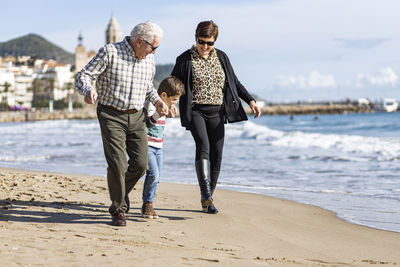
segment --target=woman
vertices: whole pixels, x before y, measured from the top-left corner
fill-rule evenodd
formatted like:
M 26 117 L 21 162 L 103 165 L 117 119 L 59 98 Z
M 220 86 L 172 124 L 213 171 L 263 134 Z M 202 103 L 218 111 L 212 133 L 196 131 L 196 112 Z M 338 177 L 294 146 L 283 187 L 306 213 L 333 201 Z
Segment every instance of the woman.
M 246 120 L 247 116 L 241 104 L 241 98 L 250 106 L 257 119 L 261 114 L 255 100 L 247 91 L 237 78 L 226 54 L 220 50 L 213 48 L 218 36 L 218 26 L 212 21 L 203 21 L 198 24 L 195 34 L 195 45 L 177 57 L 172 74 L 184 83 L 186 94 L 180 97 L 179 107 L 182 126 L 191 131 L 196 145 L 196 151 L 195 166 L 201 193 L 201 202 L 203 211 L 214 214 L 218 213 L 218 209 L 214 206 L 212 196 L 215 189 L 220 172 L 224 139 L 224 125 L 227 121 L 231 123 Z

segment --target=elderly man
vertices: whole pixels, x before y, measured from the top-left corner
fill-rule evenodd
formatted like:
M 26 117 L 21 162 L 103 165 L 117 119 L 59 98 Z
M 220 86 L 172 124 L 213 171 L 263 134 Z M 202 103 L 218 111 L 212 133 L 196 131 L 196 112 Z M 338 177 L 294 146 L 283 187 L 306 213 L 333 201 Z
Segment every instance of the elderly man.
M 160 43 L 163 33 L 162 29 L 157 24 L 148 21 L 135 26 L 130 36 L 125 37 L 123 41 L 106 45 L 100 49 L 94 58 L 77 74 L 75 84 L 76 88 L 80 94 L 84 95 L 86 104 L 94 104 L 98 99 L 97 113 L 100 126 L 105 157 L 108 165 L 107 172 L 107 178 L 111 204 L 109 211 L 112 216 L 112 226 L 126 226 L 126 221 L 125 213 L 129 211 L 129 200 L 128 195 L 140 178 L 145 174 L 148 163 L 147 148 L 146 115 L 143 109 L 145 99 L 153 103 L 159 112 L 166 115 L 168 108 L 160 98 L 153 86 L 153 79 L 155 72 L 154 54 Z M 127 163 L 126 153 L 129 158 Z

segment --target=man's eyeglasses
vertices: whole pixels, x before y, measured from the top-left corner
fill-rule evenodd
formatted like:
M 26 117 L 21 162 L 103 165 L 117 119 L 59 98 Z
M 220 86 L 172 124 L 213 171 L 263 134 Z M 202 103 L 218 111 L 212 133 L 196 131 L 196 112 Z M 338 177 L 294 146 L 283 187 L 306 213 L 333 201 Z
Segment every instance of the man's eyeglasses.
M 156 50 L 158 47 L 158 46 L 155 47 L 150 43 L 144 39 L 143 39 L 145 43 L 151 46 L 151 48 L 152 52 Z
M 207 42 L 198 38 L 197 39 L 198 44 L 203 45 L 207 44 L 209 46 L 213 46 L 215 42 L 213 40 L 212 42 L 210 41 Z

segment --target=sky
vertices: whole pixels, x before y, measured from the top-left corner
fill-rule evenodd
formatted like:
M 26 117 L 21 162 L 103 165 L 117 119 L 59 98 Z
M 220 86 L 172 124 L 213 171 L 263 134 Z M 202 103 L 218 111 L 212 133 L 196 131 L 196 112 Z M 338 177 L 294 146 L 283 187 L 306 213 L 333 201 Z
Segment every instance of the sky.
M 400 15 L 400 1 L 396 0 L 257 0 L 185 1 L 169 0 L 165 1 L 107 0 L 70 0 L 66 1 L 50 0 L 16 0 L 1 2 L 0 31 L 0 43 L 31 33 L 39 34 L 50 41 L 70 52 L 75 50 L 79 33 L 83 35 L 83 42 L 87 49 L 98 50 L 105 42 L 105 30 L 113 14 L 121 28 L 123 36 L 127 36 L 135 25 L 144 21 L 151 20 L 160 25 L 164 31 L 164 37 L 155 55 L 157 64 L 175 63 L 176 57 L 195 43 L 194 33 L 198 22 L 212 19 L 219 27 L 219 37 L 214 46 L 227 53 L 237 76 L 249 92 L 271 102 L 322 101 L 354 100 L 365 97 L 374 101 L 384 98 L 394 98 L 400 101 Z

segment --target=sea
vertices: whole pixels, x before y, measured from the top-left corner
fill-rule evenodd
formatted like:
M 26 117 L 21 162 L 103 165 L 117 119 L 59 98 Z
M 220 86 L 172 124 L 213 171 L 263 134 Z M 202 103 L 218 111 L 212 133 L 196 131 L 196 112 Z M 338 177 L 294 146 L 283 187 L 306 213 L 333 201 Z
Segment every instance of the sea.
M 226 125 L 226 134 L 222 167 L 218 188 L 271 196 L 317 206 L 335 212 L 339 218 L 352 223 L 400 233 L 400 112 L 383 113 L 326 115 L 264 116 L 243 122 Z M 106 168 L 99 126 L 97 120 L 60 120 L 13 123 L 0 123 L 0 166 L 21 169 L 106 176 Z M 195 146 L 191 134 L 180 126 L 179 118 L 173 118 L 166 121 L 162 181 L 197 185 L 194 167 Z

